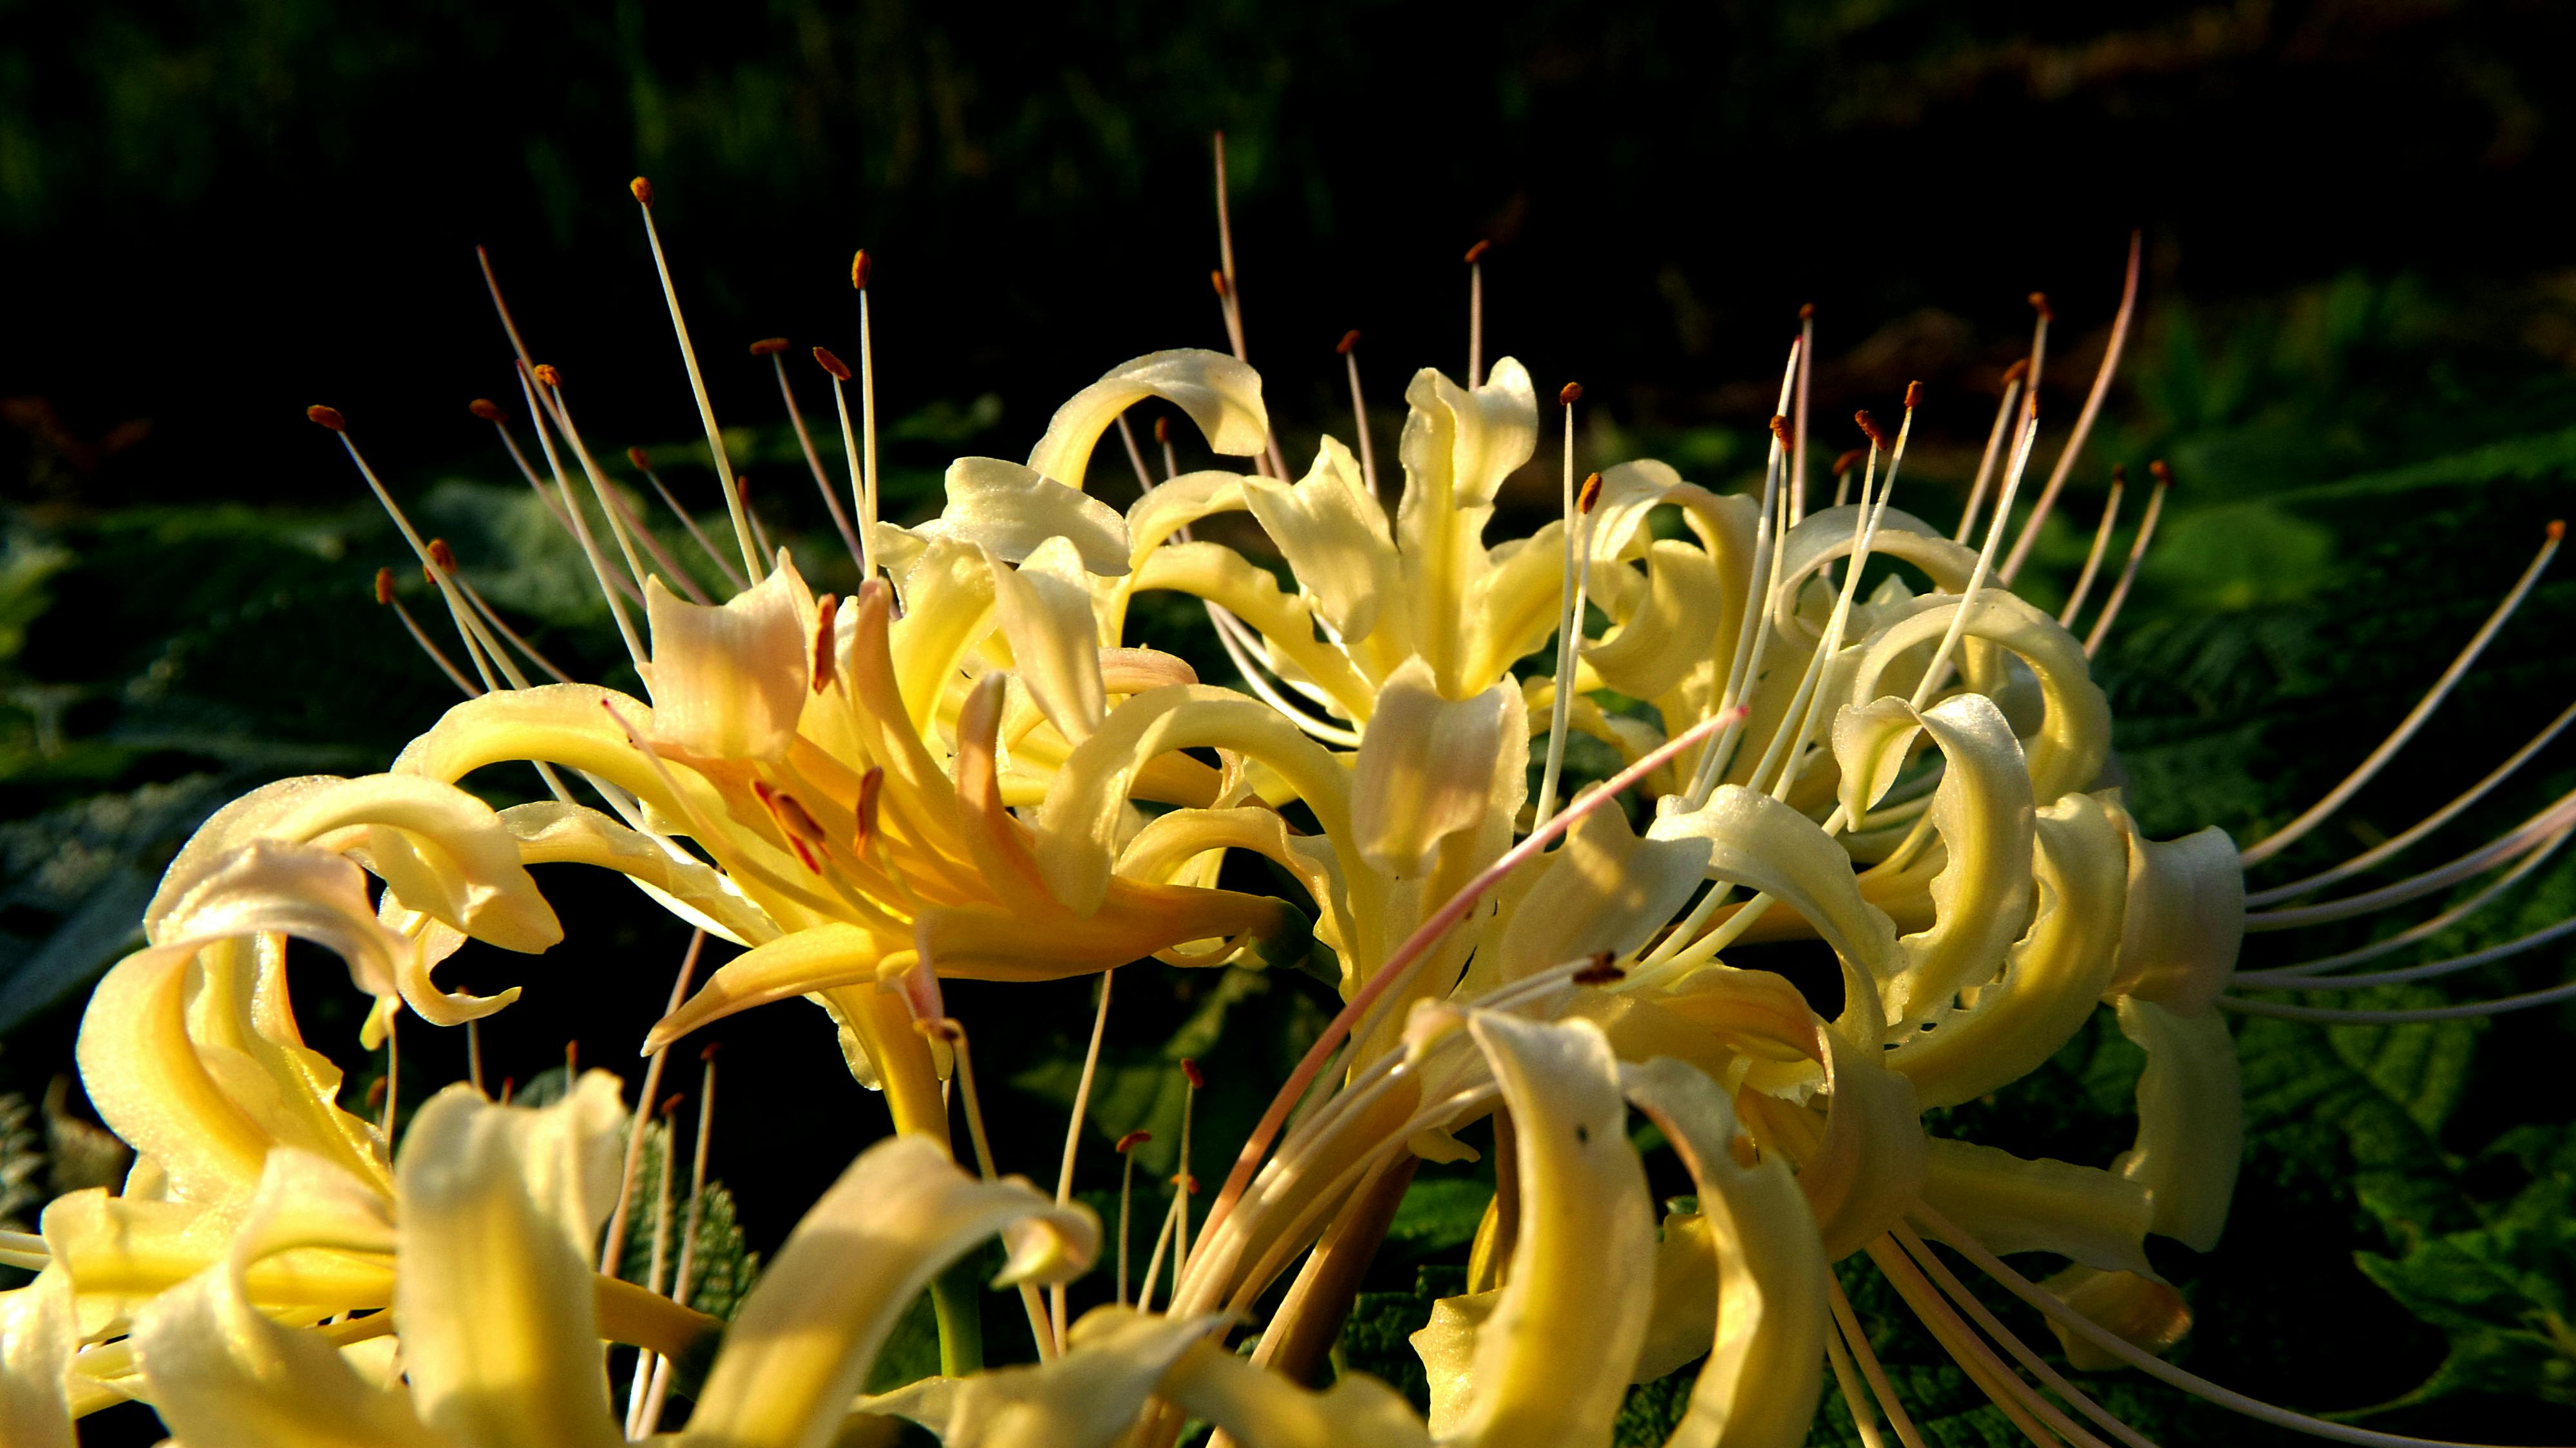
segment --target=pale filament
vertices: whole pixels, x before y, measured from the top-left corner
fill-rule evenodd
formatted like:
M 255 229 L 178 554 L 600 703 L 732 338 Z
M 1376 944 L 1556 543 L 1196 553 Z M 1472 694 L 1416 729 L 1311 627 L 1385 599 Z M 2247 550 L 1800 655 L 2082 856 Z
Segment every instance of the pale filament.
M 2076 584 L 2057 619 L 2061 627 L 2070 628 L 2088 597 L 2118 520 L 2125 484 L 2116 470 L 2094 539 Z
M 2545 838 L 2522 857 L 2514 867 L 2461 904 L 2396 935 L 2335 955 L 2294 965 L 2261 970 L 2235 972 L 2231 980 L 2242 985 L 2262 985 L 2303 980 L 2331 970 L 2378 959 L 2439 933 L 2449 926 L 2478 912 L 2551 857 L 2571 836 L 2564 830 Z
M 2558 550 L 2564 525 L 2553 523 L 2540 550 L 2506 595 L 2423 698 L 2376 749 L 2340 783 L 2303 814 L 2240 853 L 2241 862 L 2250 869 L 2295 843 L 2355 794 L 2414 736 L 2520 605 Z
M 2151 491 L 2147 507 L 2123 570 L 2084 644 L 2085 655 L 2088 660 L 2095 656 L 2124 605 L 2156 529 L 2169 484 L 2160 477 Z

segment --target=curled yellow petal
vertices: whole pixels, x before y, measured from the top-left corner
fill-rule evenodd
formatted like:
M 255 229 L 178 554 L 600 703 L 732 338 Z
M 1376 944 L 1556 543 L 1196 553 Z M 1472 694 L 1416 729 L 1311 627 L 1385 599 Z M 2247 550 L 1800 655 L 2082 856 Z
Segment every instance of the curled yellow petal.
M 2172 842 L 2146 841 L 2131 824 L 2127 906 L 2115 973 L 2108 992 L 2160 1003 L 2183 1015 L 2202 1014 L 2222 989 L 2239 956 L 2245 921 L 2243 872 L 2236 846 L 2226 832 L 2214 826 Z
M 2078 1312 L 2133 1345 L 2161 1355 L 2187 1335 L 2194 1321 L 2189 1305 L 2173 1287 L 2152 1277 L 2124 1271 L 2104 1271 L 2079 1263 L 2050 1276 L 2040 1285 Z M 2048 1323 L 2073 1367 L 2087 1371 L 2106 1371 L 2128 1366 L 2127 1362 L 2051 1318 Z
M 47 1269 L 31 1284 L 0 1295 L 0 1441 L 32 1448 L 74 1448 L 75 1434 L 65 1379 L 75 1342 L 68 1281 L 61 1272 Z
M 1110 576 L 1123 575 L 1129 570 L 1129 539 L 1125 520 L 1107 505 L 1037 469 L 999 459 L 970 457 L 954 460 L 946 474 L 946 505 L 939 517 L 912 530 L 914 536 L 935 546 L 941 539 L 986 549 L 1011 562 L 1025 558 L 1048 538 L 1068 538 L 1089 571 Z
M 1978 692 L 1993 694 L 2005 688 L 1999 664 L 1992 679 L 1981 677 L 1979 643 L 1991 644 L 2021 657 L 2036 677 L 2045 711 L 2036 733 L 2026 740 L 2026 758 L 2034 798 L 2042 803 L 2093 785 L 2108 754 L 2111 721 L 2108 703 L 2092 678 L 2080 643 L 2052 618 L 2011 593 L 1989 588 L 1977 594 L 1963 631 L 1968 682 Z M 1890 609 L 1897 616 L 1865 638 L 1853 672 L 1849 698 L 1862 703 L 1897 690 L 1888 685 L 1900 677 L 1909 688 L 1959 611 L 1960 597 L 1946 592 L 1915 599 Z
M 2094 795 L 2071 794 L 2035 812 L 2035 908 L 2028 932 L 2007 952 L 2003 974 L 1945 1017 L 1936 1030 L 1907 1033 L 1887 1055 L 1888 1064 L 1914 1082 L 1919 1102 L 1928 1109 L 1968 1102 L 2024 1076 L 2047 1060 L 2089 1019 L 2112 977 L 2127 897 L 2127 827 L 2118 810 Z
M 1693 1175 L 1715 1271 L 1714 1336 L 1683 1419 L 1668 1440 L 1668 1448 L 1786 1448 L 1804 1442 L 1819 1394 L 1827 1322 L 1825 1250 L 1798 1186 L 1778 1159 L 1750 1158 L 1725 1092 L 1705 1074 L 1676 1060 L 1660 1059 L 1621 1070 L 1628 1097 L 1655 1120 Z
M 2146 1051 L 2147 1063 L 2137 1088 L 2139 1131 L 2135 1145 L 2115 1162 L 2114 1170 L 2149 1189 L 2153 1207 L 2152 1230 L 2204 1252 L 2214 1248 L 2221 1234 L 2242 1156 L 2242 1096 L 2237 1055 L 2224 1020 L 2214 1008 L 2187 1014 L 2139 997 L 2123 997 L 2117 1002 L 2121 1031 Z
M 988 551 L 986 555 L 1001 623 L 1020 679 L 1043 715 L 1067 740 L 1077 744 L 1099 726 L 1106 707 L 1092 600 L 1081 561 L 1071 541 L 1061 537 L 1046 540 L 1014 569 Z
M 814 604 L 811 594 L 783 553 L 778 566 L 751 588 L 718 605 L 697 605 L 674 596 L 655 577 L 647 580 L 645 597 L 653 650 L 648 682 L 654 705 L 653 724 L 656 740 L 702 758 L 775 760 L 786 752 L 810 691 Z
M 594 1070 L 559 1102 L 540 1111 L 494 1105 L 466 1086 L 451 1086 L 422 1105 L 397 1164 L 400 1272 L 394 1308 L 415 1403 L 423 1420 L 442 1433 L 485 1448 L 607 1448 L 624 1440 L 612 1425 L 600 1360 L 588 1252 L 617 1190 L 623 1119 L 615 1077 Z
M 1606 1441 L 1625 1389 L 1625 1373 L 1599 1371 L 1603 1363 L 1626 1367 L 1639 1351 L 1651 1305 L 1654 1240 L 1642 1167 L 1628 1141 L 1617 1063 L 1601 1030 L 1586 1020 L 1553 1025 L 1480 1010 L 1470 1014 L 1468 1029 L 1487 1057 L 1517 1127 L 1521 1218 L 1505 1284 L 1475 1339 L 1469 1401 L 1441 1435 L 1499 1448 Z
M 984 1239 L 1015 1223 L 1034 1220 L 1066 1240 L 1068 1262 L 1087 1263 L 1098 1242 L 1098 1221 L 1080 1205 L 1060 1209 L 1018 1177 L 979 1182 L 960 1171 L 939 1145 L 906 1134 L 871 1145 L 801 1221 L 739 1311 L 680 1441 L 726 1448 L 819 1448 L 831 1439 L 888 1333 L 933 1276 Z
M 1127 407 L 1147 397 L 1158 397 L 1185 412 L 1203 433 L 1211 450 L 1223 455 L 1247 456 L 1262 452 L 1269 431 L 1258 372 L 1229 355 L 1201 349 L 1174 349 L 1152 353 L 1119 365 L 1060 406 L 1028 460 L 1030 470 L 1076 488 L 1083 487 L 1092 451 L 1103 433 Z
M 1314 594 L 1318 614 L 1347 643 L 1367 639 L 1378 626 L 1382 612 L 1399 598 L 1400 574 L 1391 531 L 1383 505 L 1369 494 L 1348 448 L 1327 435 L 1307 475 L 1295 484 L 1269 479 L 1248 479 L 1241 484 L 1245 501 L 1303 585 Z
M 1497 789 L 1516 797 L 1525 786 L 1526 718 L 1516 689 L 1501 683 L 1463 701 L 1442 698 L 1427 661 L 1410 659 L 1382 687 L 1361 746 L 1351 782 L 1353 828 L 1360 853 L 1375 869 L 1398 878 L 1418 878 L 1429 872 L 1434 855 L 1450 836 L 1489 829 L 1495 822 Z M 1500 812 L 1500 821 L 1507 827 L 1511 813 Z
M 1921 1199 L 1987 1250 L 2003 1255 L 2033 1250 L 2055 1253 L 2105 1270 L 2150 1272 L 2142 1242 L 2152 1217 L 2148 1191 L 2138 1183 L 2104 1171 L 2052 1159 L 2025 1159 L 1998 1149 L 1964 1141 L 1932 1139 Z
M 1580 819 L 1507 915 L 1496 939 L 1485 948 L 1493 954 L 1492 982 L 1514 981 L 1545 967 L 1607 951 L 1623 955 L 1642 945 L 1648 934 L 1671 919 L 1702 880 L 1710 851 L 1708 839 L 1688 834 L 1637 837 L 1617 808 L 1598 809 Z

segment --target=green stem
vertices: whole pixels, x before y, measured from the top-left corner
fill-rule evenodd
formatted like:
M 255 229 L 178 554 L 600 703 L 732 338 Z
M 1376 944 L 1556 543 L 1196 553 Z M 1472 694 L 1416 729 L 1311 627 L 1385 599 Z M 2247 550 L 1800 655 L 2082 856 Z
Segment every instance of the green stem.
M 979 1371 L 983 1365 L 983 1347 L 980 1314 L 980 1284 L 977 1258 L 971 1256 L 951 1266 L 932 1281 L 930 1292 L 939 1336 L 941 1375 L 957 1379 Z

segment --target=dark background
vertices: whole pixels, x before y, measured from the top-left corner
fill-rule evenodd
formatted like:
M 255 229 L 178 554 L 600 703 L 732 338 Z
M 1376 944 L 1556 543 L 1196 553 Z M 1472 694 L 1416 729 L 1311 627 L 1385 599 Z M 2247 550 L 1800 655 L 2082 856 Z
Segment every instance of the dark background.
M 115 957 L 168 853 L 205 809 L 280 774 L 380 768 L 452 695 L 367 604 L 368 578 L 399 555 L 332 442 L 302 418 L 326 400 L 541 644 L 581 675 L 633 686 L 600 612 L 541 583 L 548 566 L 449 479 L 517 485 L 466 400 L 512 394 L 472 248 L 489 247 L 538 359 L 561 365 L 593 447 L 650 446 L 675 487 L 712 511 L 712 482 L 626 178 L 647 173 L 719 416 L 800 561 L 831 551 L 766 364 L 742 349 L 781 333 L 855 355 L 849 253 L 877 259 L 873 293 L 890 494 L 899 513 L 936 508 L 937 468 L 965 452 L 1019 456 L 1083 382 L 1141 352 L 1224 342 L 1205 277 L 1216 258 L 1209 137 L 1226 133 L 1251 354 L 1295 466 L 1320 427 L 1348 435 L 1336 340 L 1354 326 L 1390 473 L 1404 380 L 1464 366 L 1462 253 L 1493 241 L 1486 351 L 1586 385 L 1586 462 L 1661 454 L 1713 485 L 1754 467 L 1777 367 L 1803 303 L 1818 306 L 1820 463 L 1857 405 L 1891 413 L 1909 378 L 1928 384 L 1902 504 L 1946 525 L 2040 289 L 2059 314 L 2046 393 L 2045 469 L 2103 349 L 2131 230 L 2146 243 L 2139 329 L 2065 515 L 2045 537 L 2026 592 L 2052 603 L 2079 560 L 2112 464 L 2171 458 L 2179 479 L 2163 537 L 2101 673 L 2120 711 L 2134 807 L 2156 834 L 2220 823 L 2251 839 L 2335 780 L 2409 704 L 2563 509 L 2576 479 L 2576 247 L 2558 222 L 2572 92 L 2562 81 L 2576 16 L 2561 5 L 2224 4 L 1066 5 L 964 17 L 948 7 L 0 3 L 0 1085 L 36 1096 L 68 1063 L 82 986 Z M 2181 1360 L 2224 1381 L 2309 1410 L 2395 1396 L 2473 1338 L 2478 1356 L 2444 1398 L 2378 1425 L 2503 1442 L 2565 1441 L 2575 1364 L 2400 1303 L 2357 1269 L 2355 1252 L 2415 1260 L 2576 1181 L 2563 1009 L 2478 1027 L 2243 1030 L 2254 1149 L 2230 1244 L 2172 1268 L 2202 1326 Z M 1131 1125 L 1157 1130 L 1153 1173 L 1178 1125 L 1173 1057 L 1222 1063 L 1201 1118 L 1197 1171 L 1213 1176 L 1313 1026 L 1318 994 L 1301 978 L 1125 971 L 1085 1191 L 1115 1191 L 1106 1141 Z M 585 1061 L 627 1070 L 683 934 L 612 881 L 548 872 L 573 940 L 540 962 L 469 951 L 452 977 L 475 990 L 523 982 L 522 1003 L 486 1024 L 491 1075 L 544 1070 L 573 1036 Z M 719 1165 L 768 1251 L 858 1144 L 884 1129 L 798 1004 L 729 1020 Z M 2576 691 L 2576 586 L 2550 584 L 2394 772 L 2292 866 L 2386 836 L 2479 774 Z M 1004 1165 L 1052 1178 L 1084 985 L 956 992 L 979 1034 Z M 1933 1129 L 2098 1162 L 2123 1145 L 2121 1043 L 2081 1039 L 2029 1093 Z M 1880 1342 L 1947 1442 L 1997 1432 L 1917 1328 Z M 2461 1311 L 2530 1333 L 2532 1311 L 2566 1314 L 2576 1235 L 2511 1257 L 2522 1286 Z M 328 961 L 298 967 L 304 1027 L 352 1069 L 351 1100 L 383 1073 L 354 1048 L 356 1007 Z M 1372 1283 L 1389 1322 L 1419 1321 L 1415 1268 L 1461 1257 L 1440 1221 L 1398 1240 Z M 2455 832 L 2459 850 L 2576 781 L 2566 744 Z M 2555 870 L 2488 935 L 2445 936 L 2437 956 L 2502 940 L 2576 910 L 2576 878 Z M 2256 1441 L 2229 1418 L 2137 1393 L 2122 1407 L 2170 1442 Z M 461 1074 L 454 1033 L 405 1035 L 404 1100 Z M 2563 976 L 2550 951 L 2451 985 L 2502 995 Z M 138 1409 L 97 1419 L 97 1442 L 157 1436 Z M 1177 647 L 1206 649 L 1184 611 L 1146 612 Z M 1553 478 L 1525 478 L 1505 511 L 1551 506 Z M 810 364 L 792 370 L 812 422 L 829 418 Z M 994 1298 L 987 1329 L 1008 1357 L 1015 1308 Z

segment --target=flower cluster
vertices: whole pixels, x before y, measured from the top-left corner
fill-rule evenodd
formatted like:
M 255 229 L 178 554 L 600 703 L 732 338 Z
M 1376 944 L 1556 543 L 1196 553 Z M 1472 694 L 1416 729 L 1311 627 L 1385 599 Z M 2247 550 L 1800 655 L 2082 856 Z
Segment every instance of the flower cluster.
M 2102 696 L 2084 642 L 2009 586 L 2083 439 L 2008 537 L 2039 420 L 2017 377 L 1997 418 L 1992 521 L 1976 547 L 1892 506 L 1917 399 L 1892 431 L 1866 416 L 1856 498 L 1808 507 L 1803 341 L 1791 354 L 1761 488 L 1720 494 L 1650 460 L 1574 477 L 1569 386 L 1563 516 L 1526 537 L 1488 538 L 1499 488 L 1537 452 L 1543 406 L 1518 361 L 1411 379 L 1391 511 L 1370 453 L 1325 436 L 1301 478 L 1283 467 L 1228 277 L 1218 278 L 1237 352 L 1163 351 L 1114 368 L 1059 409 L 1026 461 L 959 459 L 938 517 L 905 529 L 878 517 L 872 393 L 847 441 L 856 591 L 818 596 L 729 491 L 743 586 L 714 603 L 630 513 L 581 439 L 556 369 L 518 360 L 547 472 L 527 476 L 590 560 L 650 697 L 529 677 L 450 555 L 403 524 L 481 683 L 378 776 L 285 780 L 220 811 L 170 867 L 133 953 L 97 987 L 78 1044 L 91 1103 L 139 1157 L 123 1191 L 67 1195 L 0 1252 L 39 1276 L 0 1300 L 0 1439 L 67 1445 L 77 1415 L 141 1398 L 187 1443 L 603 1444 L 657 1433 L 677 1363 L 694 1365 L 684 1442 L 809 1448 L 911 1417 L 952 1443 L 1171 1444 L 1193 1418 L 1244 1444 L 1606 1444 L 1625 1390 L 1703 1358 L 1675 1444 L 1797 1444 L 1830 1380 L 1862 1423 L 1919 1442 L 1827 1264 L 1866 1253 L 1973 1380 L 2038 1441 L 2142 1441 L 1996 1321 L 1933 1248 L 1945 1245 L 2044 1311 L 2075 1366 L 2132 1365 L 2220 1394 L 2159 1360 L 2191 1320 L 2145 1254 L 2150 1234 L 2206 1251 L 2224 1227 L 2239 1157 L 2237 1064 L 2222 1008 L 2305 1010 L 2227 996 L 2245 929 L 2306 918 L 2247 911 L 2246 862 L 2222 831 L 2149 841 L 2124 809 Z M 564 933 L 527 869 L 567 861 L 612 870 L 700 932 L 742 948 L 652 1029 L 650 1054 L 727 1015 L 802 996 L 831 1012 L 852 1074 L 883 1093 L 895 1127 L 816 1204 L 728 1325 L 616 1275 L 638 1159 L 614 1078 L 594 1071 L 538 1109 L 453 1085 L 419 1108 L 404 1139 L 339 1107 L 340 1073 L 301 1038 L 285 981 L 289 937 L 333 950 L 374 1003 L 366 1044 L 388 1045 L 402 1016 L 458 1027 L 510 1005 L 433 979 L 464 941 L 539 953 Z M 1337 961 L 1342 1004 L 1191 1229 L 1186 1188 L 1142 1296 L 1065 1321 L 1063 1285 L 1091 1271 L 1103 1233 L 1089 1210 L 997 1172 L 983 1147 L 969 1048 L 940 980 L 1054 980 L 1154 958 L 1185 969 L 1248 963 L 1307 932 Z M 1472 1155 L 1456 1133 L 1489 1117 L 1500 1160 L 1466 1283 L 1413 1337 L 1430 1380 L 1429 1417 L 1359 1374 L 1313 1392 L 1317 1365 L 1418 1163 Z M 2088 1166 L 1927 1134 L 1922 1113 L 2010 1088 L 2108 1008 L 2145 1054 L 2132 1144 Z M 1042 1361 L 949 1372 L 876 1399 L 857 1396 L 897 1317 L 954 1262 L 998 1232 Z M 1186 660 L 1126 644 L 1131 600 L 1159 590 L 1202 601 L 1252 693 L 1203 683 Z M 1155 398 L 1251 471 L 1150 472 L 1122 414 Z M 1818 941 L 1841 967 L 1822 1009 L 1782 975 L 1728 964 L 1731 946 Z M 1629 1113 L 1655 1124 L 1698 1194 L 1657 1222 Z M 1117 427 L 1145 491 L 1122 515 L 1085 490 L 1094 453 Z M 496 811 L 459 781 L 506 763 L 534 764 L 549 797 Z M 1220 886 L 1228 853 L 1263 857 L 1302 889 L 1292 902 Z M 1293 584 L 1193 525 L 1249 512 Z M 2532 859 L 2576 822 L 2563 803 L 2475 858 Z M 1579 732 L 1616 753 L 1617 773 L 1568 790 L 1567 741 Z M 640 1347 L 621 1433 L 600 1344 Z M 950 1139 L 952 1080 L 977 1140 L 964 1168 Z M 2031 1251 L 2068 1264 L 2039 1285 L 2000 1260 Z M 1225 1341 L 1270 1302 L 1248 1356 Z

